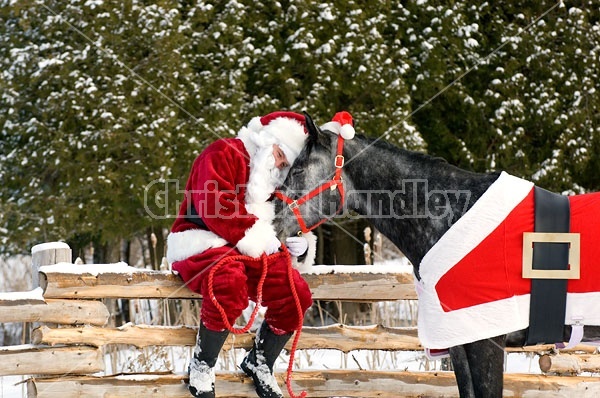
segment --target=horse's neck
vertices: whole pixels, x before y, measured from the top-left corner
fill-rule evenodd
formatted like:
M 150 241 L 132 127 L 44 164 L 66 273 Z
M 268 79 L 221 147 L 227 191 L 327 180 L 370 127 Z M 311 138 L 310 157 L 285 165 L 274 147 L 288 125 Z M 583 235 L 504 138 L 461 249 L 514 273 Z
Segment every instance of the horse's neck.
M 348 206 L 359 213 L 367 216 L 377 229 L 386 236 L 417 266 L 425 254 L 440 238 L 479 198 L 497 177 L 497 174 L 478 174 L 457 168 L 439 159 L 381 144 L 370 145 L 370 141 L 362 138 L 346 146 L 346 158 L 353 160 L 347 162 L 345 169 L 348 191 Z

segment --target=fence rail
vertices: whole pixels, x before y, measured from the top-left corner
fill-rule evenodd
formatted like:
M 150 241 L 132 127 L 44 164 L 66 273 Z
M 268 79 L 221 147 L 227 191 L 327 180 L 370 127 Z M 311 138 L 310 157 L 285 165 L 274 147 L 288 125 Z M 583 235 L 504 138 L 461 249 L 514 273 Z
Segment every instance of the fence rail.
M 200 295 L 187 289 L 178 276 L 168 271 L 154 271 L 131 267 L 124 264 L 88 265 L 64 264 L 57 266 L 44 266 L 40 268 L 39 280 L 45 298 L 62 299 L 125 298 L 199 299 Z M 387 301 L 405 299 L 417 299 L 411 274 L 403 273 L 350 272 L 352 267 L 346 273 L 327 272 L 328 268 L 323 266 L 319 268 L 326 273 L 302 275 L 309 285 L 315 300 L 333 300 L 366 302 L 373 301 Z M 100 268 L 107 269 L 101 273 L 97 273 Z
M 295 391 L 307 391 L 309 397 L 320 398 L 335 396 L 371 398 L 372 397 L 459 397 L 455 379 L 451 372 L 368 371 L 346 370 L 324 370 L 320 371 L 295 371 L 292 386 Z M 155 375 L 144 374 L 140 375 L 122 375 L 106 377 L 70 377 L 43 379 L 30 379 L 27 384 L 30 396 L 42 398 L 55 398 L 152 396 L 178 398 L 189 398 L 190 394 L 184 385 L 185 377 L 177 375 Z M 600 378 L 576 376 L 569 377 L 522 374 L 506 374 L 504 378 L 504 396 L 542 398 L 549 397 L 600 397 Z M 217 375 L 216 388 L 218 397 L 241 398 L 256 397 L 251 380 L 236 372 L 224 372 Z M 284 383 L 285 373 L 277 373 L 280 384 Z

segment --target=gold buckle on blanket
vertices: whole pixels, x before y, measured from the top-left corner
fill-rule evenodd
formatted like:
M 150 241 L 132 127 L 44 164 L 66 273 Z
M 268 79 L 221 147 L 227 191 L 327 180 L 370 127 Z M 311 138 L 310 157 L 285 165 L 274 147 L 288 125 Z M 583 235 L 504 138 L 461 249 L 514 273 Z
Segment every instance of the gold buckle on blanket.
M 525 232 L 523 235 L 523 261 L 522 278 L 547 279 L 580 279 L 580 233 L 551 233 Z M 533 269 L 533 243 L 569 243 L 569 270 L 553 270 Z

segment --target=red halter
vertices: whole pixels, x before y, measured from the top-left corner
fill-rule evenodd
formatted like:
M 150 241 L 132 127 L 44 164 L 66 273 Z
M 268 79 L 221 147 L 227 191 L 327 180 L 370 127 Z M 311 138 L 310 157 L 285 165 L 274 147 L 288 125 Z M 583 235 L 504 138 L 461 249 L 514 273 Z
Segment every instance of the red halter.
M 344 203 L 344 189 L 341 175 L 344 164 L 343 148 L 344 142 L 344 138 L 338 134 L 337 151 L 335 159 L 335 173 L 332 179 L 328 181 L 296 200 L 294 200 L 277 189 L 274 196 L 285 202 L 296 217 L 302 233 L 307 233 L 327 221 L 327 218 L 322 219 L 314 225 L 307 227 L 300 211 L 300 206 L 322 193 L 328 189 L 333 190 L 338 189 L 340 196 L 340 205 L 336 213 L 337 214 L 342 210 Z

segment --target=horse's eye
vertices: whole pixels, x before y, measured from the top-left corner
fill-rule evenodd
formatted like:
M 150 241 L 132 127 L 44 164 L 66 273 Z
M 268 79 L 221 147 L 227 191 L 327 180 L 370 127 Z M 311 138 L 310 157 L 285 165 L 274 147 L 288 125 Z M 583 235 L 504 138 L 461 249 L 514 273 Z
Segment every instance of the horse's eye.
M 296 168 L 291 170 L 291 174 L 294 176 L 300 175 L 300 174 L 304 173 L 304 169 L 300 168 Z

